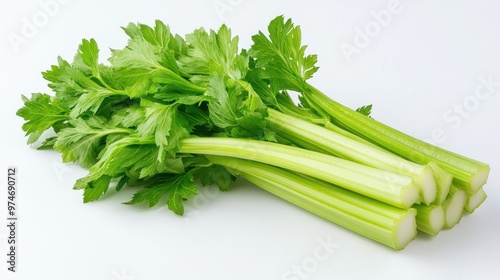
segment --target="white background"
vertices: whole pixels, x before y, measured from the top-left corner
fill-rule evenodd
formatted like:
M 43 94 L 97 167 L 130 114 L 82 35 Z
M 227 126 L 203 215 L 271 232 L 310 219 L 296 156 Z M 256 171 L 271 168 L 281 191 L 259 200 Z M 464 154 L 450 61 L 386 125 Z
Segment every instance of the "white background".
M 178 279 L 433 279 L 440 280 L 495 279 L 500 270 L 500 190 L 499 129 L 500 85 L 483 92 L 481 101 L 474 96 L 476 88 L 481 87 L 480 77 L 500 82 L 500 6 L 498 1 L 417 1 L 401 0 L 397 13 L 393 13 L 389 22 L 377 30 L 373 14 L 387 8 L 390 1 L 260 1 L 240 0 L 172 1 L 88 1 L 62 0 L 48 13 L 40 4 L 51 0 L 29 1 L 2 1 L 0 12 L 0 97 L 0 149 L 2 180 L 0 191 L 0 279 L 137 280 Z M 240 38 L 242 47 L 249 48 L 251 35 L 265 28 L 271 19 L 282 13 L 302 26 L 304 42 L 309 45 L 308 51 L 319 55 L 319 70 L 312 83 L 337 100 L 352 107 L 373 103 L 375 118 L 421 139 L 433 139 L 441 146 L 491 164 L 492 171 L 485 189 L 490 197 L 473 215 L 467 216 L 452 231 L 443 231 L 435 239 L 421 235 L 404 250 L 398 252 L 361 237 L 285 202 L 241 180 L 229 193 L 219 193 L 203 188 L 198 199 L 190 202 L 186 217 L 177 217 L 164 207 L 150 209 L 122 205 L 133 193 L 129 190 L 110 194 L 96 203 L 86 204 L 81 203 L 81 192 L 72 190 L 73 182 L 87 173 L 74 165 L 63 165 L 59 155 L 52 151 L 38 151 L 26 145 L 21 126 L 23 121 L 14 113 L 22 105 L 20 95 L 35 92 L 50 92 L 40 73 L 56 62 L 58 54 L 70 61 L 82 38 L 95 38 L 99 44 L 103 63 L 109 54 L 109 48 L 122 48 L 127 38 L 119 27 L 134 22 L 153 24 L 155 19 L 161 19 L 177 33 L 185 34 L 198 27 L 217 28 L 225 21 Z M 19 242 L 19 272 L 15 274 L 6 272 L 6 178 L 7 166 L 18 166 Z M 314 260 L 314 253 L 323 244 L 320 240 L 336 243 L 324 259 Z M 369 42 L 355 42 L 356 28 L 363 30 L 368 26 L 373 28 Z M 358 52 L 346 57 L 340 47 L 349 44 Z M 302 267 L 303 276 L 286 273 L 295 266 Z M 23 34 L 29 21 L 38 30 Z M 16 35 L 25 39 L 18 46 L 10 41 Z M 465 102 L 466 106 L 462 115 L 454 111 Z

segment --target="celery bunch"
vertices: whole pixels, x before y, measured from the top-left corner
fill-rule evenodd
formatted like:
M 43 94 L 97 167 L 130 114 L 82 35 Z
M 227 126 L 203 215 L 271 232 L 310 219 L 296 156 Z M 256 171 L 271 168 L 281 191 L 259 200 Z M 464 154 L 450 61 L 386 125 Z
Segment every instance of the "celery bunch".
M 142 24 L 130 24 L 123 29 L 130 39 L 124 48 L 113 50 L 108 64 L 99 63 L 99 49 L 95 39 L 83 40 L 72 62 L 58 58 L 58 63 L 42 74 L 55 94 L 33 93 L 30 98 L 23 96 L 24 106 L 16 113 L 25 120 L 23 127 L 30 144 L 37 142 L 45 131 L 54 130 L 54 136 L 46 138 L 39 148 L 59 150 L 64 162 L 76 162 L 90 172 L 75 183 L 74 189 L 83 190 L 83 202 L 96 201 L 112 187 L 118 191 L 127 186 L 141 187 L 127 204 L 147 203 L 151 207 L 165 199 L 168 208 L 181 216 L 184 212 L 183 201 L 197 194 L 199 185 L 217 184 L 221 191 L 228 191 L 236 176 L 242 176 L 262 188 L 328 220 L 395 249 L 403 249 L 416 235 L 417 229 L 435 236 L 442 228 L 450 228 L 460 221 L 463 211 L 472 212 L 487 198 L 482 188 L 490 172 L 488 165 L 428 144 L 378 122 L 369 116 L 371 106 L 352 110 L 334 101 L 307 82 L 317 70 L 315 55 L 305 55 L 306 47 L 302 45 L 300 28 L 281 16 L 270 22 L 267 35 L 261 32 L 252 37 L 254 43 L 249 50 L 239 49 L 237 38 L 225 24 L 218 31 L 198 29 L 185 36 L 173 35 L 167 25 L 158 20 L 153 27 Z M 301 94 L 300 104 L 295 104 L 289 96 L 290 90 Z

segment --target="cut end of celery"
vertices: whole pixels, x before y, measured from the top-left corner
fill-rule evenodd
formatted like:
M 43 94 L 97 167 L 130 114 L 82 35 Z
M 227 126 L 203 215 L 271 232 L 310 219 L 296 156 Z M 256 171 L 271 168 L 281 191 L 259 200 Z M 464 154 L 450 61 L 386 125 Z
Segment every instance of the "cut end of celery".
M 450 187 L 452 183 L 453 178 L 451 175 L 444 178 L 443 178 L 441 182 L 438 184 L 441 184 L 438 190 L 438 194 L 436 199 L 436 203 L 438 204 L 443 203 L 444 200 L 446 199 L 447 195 L 449 192 Z
M 414 184 L 410 184 L 402 189 L 401 192 L 402 199 L 401 199 L 404 204 L 405 208 L 410 208 L 415 202 L 419 200 L 420 196 L 419 188 Z
M 432 235 L 436 235 L 444 228 L 445 224 L 445 213 L 442 207 L 440 206 L 432 209 L 432 210 L 429 214 L 430 225 L 432 230 Z
M 418 230 L 433 236 L 435 236 L 444 228 L 445 224 L 445 214 L 443 206 L 434 204 L 432 205 L 414 205 L 414 207 L 417 211 L 416 222 L 417 220 L 417 228 Z
M 467 196 L 465 191 L 461 190 L 457 190 L 457 191 L 446 205 L 445 208 L 445 228 L 450 229 L 459 223 L 463 215 L 465 205 L 466 205 Z
M 427 230 L 423 232 L 425 232 L 428 234 L 435 236 L 445 227 L 445 213 L 443 207 L 439 205 L 436 205 L 428 214 L 428 222 L 429 222 Z
M 422 171 L 421 182 L 421 198 L 424 203 L 428 205 L 436 200 L 437 194 L 437 187 L 435 178 L 432 170 L 429 166 L 425 166 L 423 172 Z
M 486 167 L 477 172 L 471 179 L 470 184 L 472 191 L 475 192 L 479 191 L 480 188 L 485 184 L 486 184 L 490 171 L 490 167 L 488 166 L 486 166 Z
M 449 190 L 453 180 L 453 176 L 445 170 L 433 162 L 428 162 L 428 166 L 432 168 L 434 176 L 436 183 L 437 190 L 437 194 L 435 202 L 437 204 L 442 204 L 443 202 L 446 198 L 449 192 Z
M 409 209 L 408 213 L 400 220 L 395 231 L 396 236 L 395 238 L 397 243 L 394 248 L 400 250 L 405 248 L 416 236 L 417 232 L 416 215 L 417 213 L 415 209 Z
M 467 213 L 472 213 L 486 200 L 487 196 L 483 188 L 480 188 L 476 193 L 469 196 L 468 197 L 464 208 Z

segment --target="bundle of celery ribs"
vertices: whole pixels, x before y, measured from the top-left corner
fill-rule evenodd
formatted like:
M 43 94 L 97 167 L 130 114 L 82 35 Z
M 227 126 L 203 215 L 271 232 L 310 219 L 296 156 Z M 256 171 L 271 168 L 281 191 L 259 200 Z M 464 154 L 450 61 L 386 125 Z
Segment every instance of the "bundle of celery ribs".
M 29 144 L 38 143 L 43 133 L 45 139 L 38 144 L 40 149 L 53 149 L 60 152 L 64 162 L 75 162 L 89 170 L 88 175 L 78 180 L 73 188 L 83 190 L 84 202 L 95 201 L 111 189 L 136 188 L 136 192 L 127 204 L 147 203 L 151 208 L 161 202 L 178 215 L 184 215 L 183 202 L 197 194 L 199 188 L 209 184 L 216 184 L 221 191 L 228 191 L 237 177 L 242 177 L 265 190 L 338 225 L 395 249 L 402 249 L 417 236 L 417 230 L 436 236 L 441 230 L 453 228 L 465 213 L 472 213 L 487 198 L 483 188 L 490 170 L 488 165 L 419 140 L 369 117 L 372 105 L 353 110 L 331 99 L 308 82 L 318 68 L 316 55 L 307 55 L 299 27 L 280 16 L 271 21 L 267 32 L 260 32 L 252 37 L 253 43 L 248 50 L 238 47 L 238 38 L 224 25 L 217 30 L 196 29 L 193 33 L 183 36 L 173 34 L 167 25 L 157 20 L 154 26 L 131 23 L 123 29 L 130 39 L 123 49 L 112 49 L 107 63 L 99 63 L 99 50 L 95 39 L 83 40 L 72 62 L 59 57 L 56 64 L 43 74 L 54 94 L 34 93 L 29 97 L 23 96 L 24 106 L 16 113 L 25 120 L 23 127 Z M 291 94 L 299 93 L 299 101 L 295 102 Z

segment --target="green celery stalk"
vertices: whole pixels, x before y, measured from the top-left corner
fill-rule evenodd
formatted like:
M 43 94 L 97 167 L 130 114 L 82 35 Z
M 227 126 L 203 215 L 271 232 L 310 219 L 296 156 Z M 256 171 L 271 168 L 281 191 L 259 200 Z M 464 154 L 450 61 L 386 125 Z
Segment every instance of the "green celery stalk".
M 306 148 L 328 153 L 343 158 L 376 168 L 408 176 L 413 178 L 416 185 L 420 188 L 421 200 L 426 204 L 430 204 L 435 200 L 437 191 L 432 169 L 428 166 L 420 165 L 407 160 L 373 145 L 358 141 L 336 132 L 314 124 L 280 112 L 269 108 L 267 119 L 280 136 L 284 137 L 290 141 Z
M 417 139 L 377 121 L 361 113 L 355 111 L 333 100 L 307 82 L 320 67 L 316 67 L 317 55 L 306 54 L 306 46 L 301 43 L 302 33 L 300 27 L 295 25 L 290 18 L 286 20 L 283 16 L 278 16 L 269 23 L 267 35 L 260 31 L 252 37 L 253 44 L 249 51 L 249 55 L 255 59 L 254 72 L 259 79 L 250 79 L 255 88 L 263 89 L 261 93 L 270 104 L 287 114 L 291 112 L 298 114 L 304 110 L 306 115 L 309 108 L 324 121 L 328 121 L 381 147 L 410 161 L 425 165 L 433 161 L 453 176 L 456 185 L 470 193 L 474 193 L 486 183 L 490 169 L 487 164 L 459 155 Z M 282 106 L 279 97 L 285 95 L 278 92 L 294 91 L 300 93 L 300 105 L 307 110 L 291 109 L 293 105 L 289 102 Z
M 453 176 L 434 162 L 430 162 L 426 165 L 432 169 L 435 181 L 436 181 L 436 188 L 437 190 L 436 199 L 432 204 L 441 204 L 446 198 L 453 180 Z M 325 124 L 325 128 L 341 134 L 352 139 L 356 141 L 361 142 L 376 148 L 386 151 L 388 151 L 356 135 L 328 122 Z
M 416 205 L 412 206 L 417 210 L 416 220 L 417 224 L 417 229 L 430 235 L 436 236 L 445 226 L 445 214 L 443 206 L 436 204 L 430 205 Z
M 453 177 L 446 171 L 435 163 L 431 162 L 427 165 L 432 168 L 434 176 L 436 181 L 437 191 L 437 195 L 435 203 L 438 204 L 442 204 L 443 202 L 446 198 L 449 192 L 450 187 L 452 183 Z
M 403 249 L 416 235 L 415 209 L 400 209 L 380 202 L 307 176 L 299 175 L 283 169 L 256 162 L 228 157 L 212 156 L 206 156 L 211 162 L 227 167 L 234 172 L 260 187 L 306 210 L 357 233 L 398 250 Z
M 466 204 L 467 194 L 466 192 L 458 188 L 453 184 L 450 186 L 450 191 L 446 200 L 442 203 L 445 213 L 445 229 L 451 229 L 460 222 L 464 212 L 464 208 Z
M 302 91 L 304 98 L 308 99 L 308 104 L 325 112 L 332 117 L 332 121 L 343 128 L 411 161 L 421 164 L 427 164 L 430 162 L 435 162 L 441 167 L 450 173 L 454 178 L 454 183 L 468 192 L 474 193 L 486 183 L 490 169 L 489 165 L 452 152 L 420 140 L 406 134 L 357 112 L 331 99 L 320 91 L 309 84 L 306 90 Z
M 394 206 L 402 208 L 409 208 L 419 199 L 418 188 L 411 178 L 366 166 L 353 162 L 328 155 L 295 147 L 262 141 L 254 140 L 230 138 L 202 137 L 198 138 L 190 138 L 181 140 L 180 153 L 226 156 L 247 159 L 273 165 L 317 178 Z
M 486 200 L 487 196 L 483 188 L 480 188 L 476 193 L 472 194 L 467 194 L 466 204 L 465 205 L 464 210 L 468 213 L 472 213 Z

